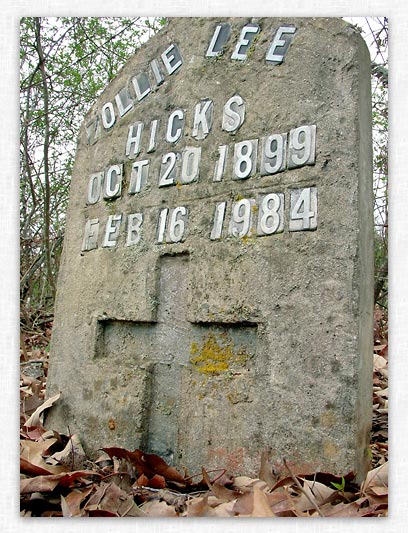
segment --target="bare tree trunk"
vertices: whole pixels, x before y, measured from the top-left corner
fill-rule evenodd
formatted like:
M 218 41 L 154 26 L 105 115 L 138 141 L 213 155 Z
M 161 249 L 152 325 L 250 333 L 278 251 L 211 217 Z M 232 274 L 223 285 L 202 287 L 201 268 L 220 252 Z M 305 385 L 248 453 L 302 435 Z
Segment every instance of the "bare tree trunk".
M 45 67 L 45 61 L 44 54 L 41 42 L 41 19 L 36 16 L 36 46 L 39 59 L 39 66 L 42 78 L 44 106 L 44 174 L 44 226 L 43 235 L 47 278 L 52 297 L 55 295 L 55 287 L 54 276 L 52 271 L 50 233 L 50 183 L 49 160 L 50 126 L 49 128 L 49 94 L 47 78 Z

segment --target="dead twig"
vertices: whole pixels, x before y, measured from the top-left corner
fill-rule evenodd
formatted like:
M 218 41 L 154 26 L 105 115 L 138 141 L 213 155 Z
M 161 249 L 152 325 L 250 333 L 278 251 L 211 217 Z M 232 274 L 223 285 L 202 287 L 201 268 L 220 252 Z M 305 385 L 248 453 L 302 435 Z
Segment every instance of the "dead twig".
M 289 473 L 289 474 L 294 481 L 297 486 L 300 490 L 306 497 L 316 510 L 322 518 L 324 515 L 321 511 L 315 500 L 311 498 L 307 492 L 304 489 L 300 483 L 297 478 L 293 473 L 291 469 L 287 463 L 286 459 L 283 459 L 284 464 Z

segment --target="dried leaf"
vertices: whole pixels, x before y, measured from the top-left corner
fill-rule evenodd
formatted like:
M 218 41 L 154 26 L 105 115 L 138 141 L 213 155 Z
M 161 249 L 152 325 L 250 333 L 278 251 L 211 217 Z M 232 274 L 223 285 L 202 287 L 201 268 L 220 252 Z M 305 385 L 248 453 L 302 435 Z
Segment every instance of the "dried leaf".
M 251 515 L 253 517 L 274 517 L 276 516 L 270 507 L 265 493 L 259 488 L 256 484 L 254 488 L 253 501 L 253 509 Z
M 69 440 L 65 447 L 62 451 L 54 453 L 52 456 L 52 458 L 62 465 L 70 468 L 71 471 L 82 469 L 86 460 L 86 456 L 82 446 L 77 435 L 72 435 Z
M 295 516 L 295 498 L 289 495 L 286 489 L 283 489 L 282 491 L 271 493 L 266 494 L 268 502 L 272 510 L 276 516 L 282 516 L 284 517 Z
M 346 504 L 342 502 L 335 505 L 327 504 L 321 508 L 321 510 L 325 517 L 354 517 L 361 516 L 358 511 L 360 507 L 353 502 Z
M 212 483 L 204 467 L 202 467 L 202 471 L 203 479 L 216 498 L 222 502 L 228 502 L 236 499 L 240 494 L 240 492 L 228 489 L 224 486 L 220 485 L 216 482 Z
M 144 486 L 148 486 L 149 480 L 143 473 L 142 475 L 140 475 L 135 484 L 135 486 L 143 487 Z
M 97 476 L 102 477 L 93 471 L 76 471 L 76 472 L 47 475 L 34 477 L 35 478 L 22 479 L 20 482 L 20 490 L 21 494 L 36 492 L 49 492 L 55 489 L 59 485 L 62 487 L 72 487 L 78 478 L 91 477 Z
M 215 506 L 214 513 L 215 511 L 215 516 L 220 517 L 229 517 L 234 516 L 234 510 L 233 512 L 235 501 L 228 501 L 230 502 L 226 502 L 222 503 L 216 507 Z
M 61 478 L 64 474 L 59 474 L 55 475 L 38 476 L 34 478 L 31 478 L 20 480 L 20 493 L 23 494 L 37 492 L 49 492 L 55 489 L 56 486 L 58 485 Z
M 101 450 L 108 454 L 110 458 L 116 457 L 125 459 L 130 460 L 129 456 L 133 453 L 123 448 L 117 447 L 110 447 L 108 448 L 101 448 Z
M 185 481 L 184 477 L 174 468 L 170 466 L 160 457 L 154 454 L 142 454 L 142 461 L 147 464 L 149 468 L 153 470 L 155 474 L 158 474 L 164 477 L 168 481 L 173 481 L 181 483 L 184 483 Z
M 156 474 L 148 481 L 148 486 L 153 488 L 162 489 L 166 487 L 166 481 L 164 477 L 160 475 Z
M 129 516 L 145 516 L 145 514 L 135 503 L 132 496 L 129 496 L 126 492 L 122 490 L 114 483 L 106 483 L 102 482 L 95 493 L 91 496 L 84 509 L 89 512 L 91 516 L 116 516 L 120 517 Z
M 253 491 L 244 494 L 237 499 L 234 504 L 233 509 L 234 514 L 241 515 L 250 516 L 253 510 Z
M 32 415 L 35 411 L 37 409 L 44 403 L 44 400 L 39 398 L 37 395 L 32 395 L 24 400 L 23 404 L 24 414 L 27 415 Z M 32 381 L 35 382 L 35 380 Z M 32 385 L 32 383 L 29 384 Z M 33 378 L 28 378 L 31 379 Z
M 92 485 L 91 487 L 83 490 L 73 490 L 65 497 L 61 494 L 61 504 L 62 512 L 64 517 L 69 517 L 82 516 L 83 513 L 80 507 L 81 504 L 94 489 Z
M 45 429 L 41 427 L 37 427 L 31 428 L 29 427 L 25 429 L 22 428 L 21 435 L 24 438 L 37 441 L 43 438 L 44 438 L 44 434 L 46 433 Z
M 254 481 L 254 479 L 247 476 L 237 476 L 236 478 L 235 476 L 233 483 L 233 487 L 237 489 L 244 490 L 246 489 L 251 490 L 250 488 L 252 484 Z
M 21 457 L 20 458 L 20 472 L 31 476 L 50 475 L 52 474 L 52 472 L 41 467 L 33 464 Z
M 374 487 L 388 487 L 388 461 L 380 466 L 368 472 L 367 476 L 361 488 L 361 493 L 364 494 L 370 491 Z
M 388 345 L 387 344 L 384 344 L 380 345 L 375 345 L 374 348 L 374 352 L 380 352 L 384 350 Z M 376 355 L 374 355 L 374 364 L 376 361 Z M 380 356 L 382 360 L 384 358 Z M 376 367 L 375 363 L 374 366 L 375 367 Z
M 137 470 L 141 474 L 145 474 L 150 479 L 158 474 L 164 477 L 166 481 L 172 481 L 184 484 L 186 484 L 185 478 L 174 468 L 170 466 L 160 457 L 154 454 L 148 454 L 137 449 L 132 452 L 123 448 L 115 447 L 109 448 L 102 448 L 110 457 L 114 456 L 125 459 L 131 463 Z
M 21 447 L 21 451 L 20 456 L 26 461 L 45 470 L 50 473 L 54 474 L 58 474 L 67 471 L 66 467 L 60 466 L 48 465 L 45 461 L 43 457 L 48 449 L 58 440 L 54 438 L 50 438 L 40 442 L 24 440 L 20 443 Z
M 308 480 L 304 480 L 303 487 L 303 492 L 300 496 L 298 500 L 295 504 L 296 510 L 300 512 L 309 511 L 315 511 L 317 506 L 320 508 L 329 499 L 339 491 L 331 489 L 330 488 L 320 483 Z
M 327 486 L 322 483 L 315 481 L 305 479 L 303 486 L 304 489 L 308 488 L 315 501 L 319 506 L 324 504 L 333 497 L 337 495 L 338 491 Z
M 203 497 L 195 498 L 189 502 L 188 501 L 186 516 L 191 517 L 207 517 L 216 516 L 215 511 L 208 504 L 208 493 Z
M 326 510 L 325 517 L 365 517 L 376 516 L 384 513 L 383 505 L 370 500 L 370 498 L 363 497 L 353 502 L 346 504 L 341 503 L 334 506 L 331 506 L 333 510 Z
M 388 386 L 387 388 L 374 392 L 375 396 L 382 398 L 388 398 Z
M 90 509 L 88 512 L 89 516 L 92 517 L 105 517 L 116 518 L 119 516 L 115 513 L 104 510 L 96 509 Z
M 231 490 L 223 486 L 218 485 L 218 483 L 214 483 L 212 489 L 212 491 L 214 494 L 220 501 L 225 502 L 229 502 L 234 501 L 243 493 L 239 492 L 241 491 Z
M 104 496 L 109 484 L 105 482 L 101 482 L 101 483 L 97 488 L 88 501 L 86 505 L 86 510 L 91 510 L 98 509 L 98 507 L 101 501 Z
M 389 495 L 388 494 L 388 487 L 382 486 L 371 486 L 369 489 L 370 493 L 380 497 Z
M 253 478 L 255 479 L 252 479 L 250 484 L 249 487 L 252 491 L 255 487 L 255 486 L 262 490 L 262 491 L 269 490 L 269 488 L 266 482 L 257 478 Z
M 206 483 L 209 489 L 213 488 L 212 487 L 212 484 L 207 472 L 206 471 L 204 467 L 202 467 L 202 474 L 204 482 Z
M 62 393 L 59 393 L 52 397 L 51 397 L 38 407 L 30 417 L 25 423 L 24 426 L 28 427 L 43 426 L 43 412 L 48 408 L 52 406 L 60 397 Z
M 373 363 L 374 371 L 380 371 L 388 367 L 388 362 L 386 358 L 381 355 L 377 354 L 374 354 L 373 359 Z M 384 347 L 379 347 L 382 348 Z
M 141 510 L 148 516 L 157 517 L 177 517 L 178 515 L 174 507 L 168 504 L 164 501 L 160 501 L 154 500 L 156 501 L 150 501 L 145 503 L 141 506 Z

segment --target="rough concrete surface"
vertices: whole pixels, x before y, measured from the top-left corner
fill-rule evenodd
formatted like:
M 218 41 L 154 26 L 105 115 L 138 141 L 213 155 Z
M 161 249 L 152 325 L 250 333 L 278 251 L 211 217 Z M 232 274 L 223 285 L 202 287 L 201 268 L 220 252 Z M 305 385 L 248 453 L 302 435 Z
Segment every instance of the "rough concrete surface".
M 349 25 L 337 18 L 287 18 L 283 19 L 174 19 L 131 58 L 90 110 L 81 129 L 72 180 L 63 255 L 59 277 L 47 394 L 62 392 L 61 400 L 49 411 L 48 426 L 78 434 L 89 452 L 104 446 L 121 446 L 160 454 L 170 463 L 196 474 L 205 468 L 227 467 L 236 473 L 257 474 L 264 450 L 278 471 L 284 458 L 303 471 L 357 472 L 360 479 L 369 465 L 368 448 L 371 423 L 372 254 L 371 108 L 369 55 L 363 40 Z M 220 55 L 205 56 L 220 22 L 230 24 L 230 34 Z M 279 28 L 287 29 L 274 51 L 285 55 L 282 62 L 267 62 L 267 53 Z M 245 58 L 231 59 L 240 37 L 255 39 L 238 50 Z M 242 29 L 249 23 L 255 26 L 243 36 Z

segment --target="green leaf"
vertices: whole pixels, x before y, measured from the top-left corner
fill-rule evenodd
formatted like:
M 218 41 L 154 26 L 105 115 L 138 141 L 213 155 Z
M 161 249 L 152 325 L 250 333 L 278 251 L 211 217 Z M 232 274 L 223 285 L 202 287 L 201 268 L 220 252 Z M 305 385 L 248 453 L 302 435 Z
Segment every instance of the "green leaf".
M 341 483 L 339 483 L 331 482 L 331 485 L 335 488 L 340 491 L 344 491 L 345 485 L 345 479 L 346 478 L 342 477 Z

